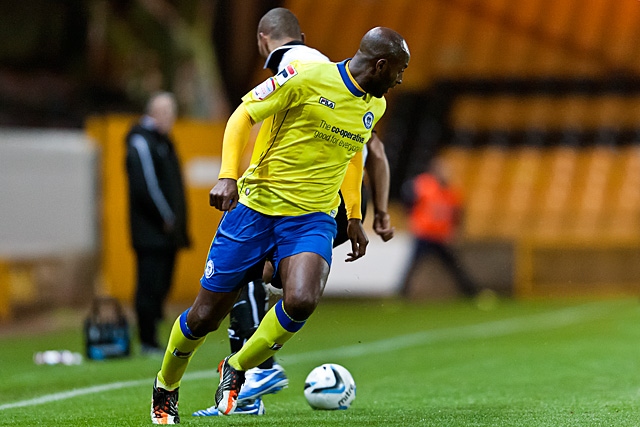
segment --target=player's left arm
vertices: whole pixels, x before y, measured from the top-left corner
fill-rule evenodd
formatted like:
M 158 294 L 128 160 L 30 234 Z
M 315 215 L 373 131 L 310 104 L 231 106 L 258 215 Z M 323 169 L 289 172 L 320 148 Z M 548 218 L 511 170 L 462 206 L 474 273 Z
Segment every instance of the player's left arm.
M 388 161 L 383 143 L 374 131 L 370 139 L 367 143 L 368 151 L 367 159 L 364 167 L 367 173 L 373 198 L 374 214 L 373 229 L 385 242 L 394 237 L 395 227 L 392 227 L 390 217 L 388 213 L 388 205 L 390 182 L 390 170 Z
M 348 222 L 347 227 L 347 234 L 351 242 L 352 250 L 347 256 L 346 262 L 350 262 L 354 261 L 365 255 L 368 243 L 368 239 L 362 225 L 361 198 L 361 188 L 363 172 L 363 161 L 361 150 L 354 155 L 348 165 L 344 179 L 340 189 L 344 200 L 347 213 Z

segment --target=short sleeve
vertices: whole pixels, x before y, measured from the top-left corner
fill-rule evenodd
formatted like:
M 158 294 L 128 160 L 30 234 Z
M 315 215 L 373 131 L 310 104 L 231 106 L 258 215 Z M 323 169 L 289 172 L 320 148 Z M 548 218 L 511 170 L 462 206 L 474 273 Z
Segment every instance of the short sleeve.
M 288 110 L 301 104 L 303 99 L 304 82 L 305 78 L 303 70 L 298 62 L 295 61 L 290 64 L 286 65 L 279 73 L 261 83 L 253 89 L 242 98 L 243 104 L 253 120 L 257 123 L 281 111 Z

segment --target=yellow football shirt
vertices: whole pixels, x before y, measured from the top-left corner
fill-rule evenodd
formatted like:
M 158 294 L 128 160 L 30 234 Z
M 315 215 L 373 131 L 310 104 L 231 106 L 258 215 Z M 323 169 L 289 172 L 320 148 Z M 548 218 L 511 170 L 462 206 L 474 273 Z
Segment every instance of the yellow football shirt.
M 356 153 L 361 151 L 371 135 L 371 131 L 386 109 L 385 98 L 376 98 L 362 91 L 347 71 L 347 61 L 339 63 L 325 62 L 304 62 L 294 61 L 277 74 L 259 85 L 243 98 L 243 104 L 255 123 L 273 116 L 272 120 L 263 124 L 269 126 L 268 131 L 261 131 L 255 144 L 262 152 L 252 155 L 252 162 L 238 182 L 241 203 L 264 214 L 279 216 L 292 216 L 315 212 L 324 212 L 334 217 L 340 200 L 338 193 L 350 160 Z

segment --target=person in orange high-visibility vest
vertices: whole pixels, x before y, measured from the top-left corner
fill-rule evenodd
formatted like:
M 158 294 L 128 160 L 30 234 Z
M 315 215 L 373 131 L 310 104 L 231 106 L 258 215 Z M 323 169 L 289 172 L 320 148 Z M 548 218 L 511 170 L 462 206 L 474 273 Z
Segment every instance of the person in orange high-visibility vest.
M 449 184 L 447 165 L 440 159 L 434 157 L 427 172 L 420 174 L 403 186 L 403 198 L 410 208 L 409 219 L 410 230 L 415 238 L 415 244 L 402 290 L 403 294 L 407 296 L 409 292 L 409 284 L 412 274 L 416 268 L 427 256 L 437 256 L 452 275 L 460 292 L 467 297 L 473 297 L 478 294 L 479 288 L 463 267 L 452 246 L 462 215 L 462 197 L 459 191 Z

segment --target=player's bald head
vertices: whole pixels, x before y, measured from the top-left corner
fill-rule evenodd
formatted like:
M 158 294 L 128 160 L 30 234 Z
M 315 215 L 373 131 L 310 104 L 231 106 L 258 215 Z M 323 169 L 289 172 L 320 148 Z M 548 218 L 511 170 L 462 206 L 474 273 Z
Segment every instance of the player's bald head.
M 402 82 L 403 73 L 408 65 L 410 57 L 408 45 L 402 36 L 395 31 L 385 27 L 377 27 L 370 30 L 363 36 L 358 50 L 350 62 L 350 69 L 355 79 L 365 91 L 377 97 L 381 97 L 391 88 Z
M 267 12 L 261 19 L 258 25 L 258 33 L 262 33 L 269 36 L 271 39 L 278 40 L 287 39 L 302 40 L 302 34 L 297 17 L 289 10 L 285 8 L 274 8 Z
M 409 57 L 409 50 L 405 40 L 400 34 L 390 28 L 382 27 L 377 27 L 368 31 L 361 40 L 359 51 L 368 59 L 386 59 L 395 62 L 407 62 Z

